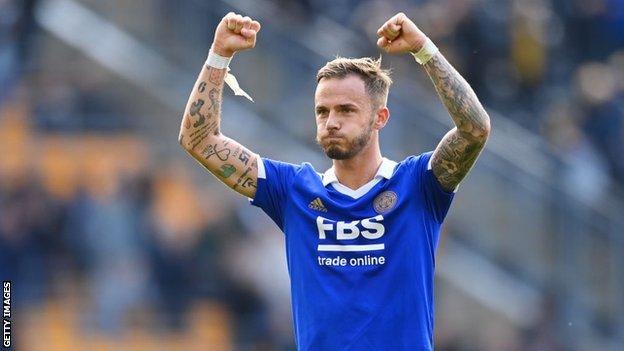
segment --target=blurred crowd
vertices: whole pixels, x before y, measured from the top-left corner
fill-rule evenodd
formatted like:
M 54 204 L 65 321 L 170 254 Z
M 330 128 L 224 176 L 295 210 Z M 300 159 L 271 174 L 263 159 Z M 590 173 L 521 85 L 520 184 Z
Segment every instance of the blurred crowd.
M 163 165 L 148 173 L 144 167 L 147 155 L 126 150 L 141 150 L 141 142 L 133 137 L 126 138 L 117 136 L 64 138 L 61 143 L 44 135 L 30 132 L 12 107 L 2 113 L 0 146 L 15 152 L 14 156 L 4 158 L 0 170 L 0 277 L 13 280 L 16 315 L 45 306 L 50 300 L 63 301 L 76 296 L 78 327 L 82 333 L 101 333 L 113 338 L 124 333 L 132 322 L 132 314 L 149 315 L 144 321 L 134 321 L 141 327 L 165 333 L 181 332 L 188 327 L 188 315 L 199 301 L 212 301 L 228 310 L 228 325 L 238 345 L 262 345 L 271 342 L 272 328 L 266 300 L 259 295 L 258 280 L 246 279 L 244 275 L 256 276 L 255 271 L 246 272 L 248 256 L 242 256 L 240 241 L 260 246 L 271 226 L 251 228 L 244 224 L 236 206 L 219 201 L 213 196 L 220 191 L 197 188 L 191 180 Z M 37 164 L 21 160 L 36 152 Z M 22 345 L 18 336 L 18 348 Z
M 178 167 L 155 165 L 154 154 L 144 150 L 137 155 L 125 155 L 123 144 L 142 150 L 149 149 L 139 137 L 125 137 L 138 129 L 130 117 L 139 107 L 129 105 L 113 78 L 91 79 L 42 70 L 43 33 L 34 20 L 38 0 L 0 0 L 0 147 L 5 150 L 0 159 L 0 276 L 12 278 L 16 287 L 15 300 L 19 307 L 39 306 L 76 288 L 87 298 L 80 328 L 112 335 L 122 332 L 133 311 L 150 314 L 148 328 L 176 332 L 187 327 L 187 315 L 199 301 L 211 300 L 227 309 L 234 342 L 242 350 L 292 349 L 287 282 L 273 280 L 275 267 L 285 270 L 284 263 L 271 254 L 281 247 L 273 225 L 239 199 L 223 201 L 228 195 L 213 196 L 221 186 L 214 180 L 198 182 L 180 169 L 198 167 L 190 163 Z M 483 102 L 489 108 L 542 135 L 570 169 L 561 181 L 587 201 L 597 201 L 602 193 L 624 185 L 624 39 L 624 0 L 471 0 L 389 1 L 273 0 L 274 4 L 286 9 L 303 22 L 321 14 L 355 30 L 374 35 L 377 25 L 398 11 L 406 12 L 438 45 L 472 85 Z M 540 324 L 526 331 L 517 331 L 517 343 L 467 346 L 460 341 L 441 338 L 437 351 L 483 350 L 564 350 L 546 314 Z M 172 1 L 160 0 L 153 6 L 172 7 Z M 264 254 L 257 256 L 259 246 Z

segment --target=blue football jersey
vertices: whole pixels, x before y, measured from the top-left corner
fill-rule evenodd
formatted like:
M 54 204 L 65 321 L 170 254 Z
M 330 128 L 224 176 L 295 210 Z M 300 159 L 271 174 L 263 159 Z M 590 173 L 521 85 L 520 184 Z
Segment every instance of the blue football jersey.
M 292 304 L 295 338 L 298 350 L 394 350 L 433 350 L 434 304 L 434 277 L 435 255 L 441 224 L 451 204 L 454 194 L 443 190 L 433 174 L 430 165 L 431 151 L 417 156 L 411 156 L 398 163 L 384 158 L 375 178 L 359 189 L 353 190 L 339 183 L 332 168 L 323 174 L 317 173 L 309 163 L 297 165 L 262 158 L 259 164 L 257 191 L 252 203 L 265 211 L 285 234 L 286 257 L 291 282 Z

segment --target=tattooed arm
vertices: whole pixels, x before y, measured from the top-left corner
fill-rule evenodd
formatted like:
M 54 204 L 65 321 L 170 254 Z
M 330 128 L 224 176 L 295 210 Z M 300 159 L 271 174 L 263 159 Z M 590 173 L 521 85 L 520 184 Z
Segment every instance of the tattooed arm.
M 444 189 L 448 191 L 454 190 L 472 167 L 485 144 L 490 132 L 490 120 L 471 87 L 451 65 L 439 51 L 424 66 L 436 89 L 438 94 L 453 120 L 456 126 L 444 136 L 432 155 L 431 164 L 433 172 Z M 383 24 L 379 29 L 377 33 L 379 37 L 377 45 L 390 53 L 399 53 L 416 52 L 423 46 L 427 39 L 426 35 L 403 13 L 398 13 Z
M 256 192 L 258 168 L 256 155 L 237 142 L 223 135 L 220 131 L 221 105 L 225 74 L 227 69 L 219 69 L 205 65 L 200 73 L 187 103 L 180 128 L 179 141 L 183 148 L 197 161 L 227 186 L 245 196 L 253 198 Z M 256 34 L 260 28 L 260 24 L 246 17 L 230 13 L 222 19 L 216 30 L 212 51 L 222 56 L 231 57 L 235 52 L 253 47 L 255 43 Z
M 490 132 L 490 119 L 471 87 L 443 56 L 439 51 L 424 66 L 435 87 L 437 92 L 456 126 L 445 135 L 436 148 L 432 156 L 431 165 L 434 174 L 444 189 L 450 192 L 456 188 L 472 167 L 485 144 Z
M 187 104 L 180 128 L 179 141 L 185 150 L 197 161 L 226 185 L 243 195 L 251 198 L 255 196 L 257 177 L 257 156 L 242 145 L 220 133 L 221 103 L 224 84 L 224 77 L 226 69 L 218 69 L 204 65 Z

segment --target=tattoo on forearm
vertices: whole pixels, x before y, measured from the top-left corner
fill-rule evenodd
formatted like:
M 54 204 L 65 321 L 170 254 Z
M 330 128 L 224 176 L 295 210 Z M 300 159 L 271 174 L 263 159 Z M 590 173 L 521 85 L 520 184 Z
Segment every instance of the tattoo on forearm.
M 222 83 L 225 76 L 226 71 L 222 69 L 218 69 L 210 67 L 208 69 L 210 70 L 209 75 L 209 82 L 210 82 L 216 85 L 220 85 Z
M 425 65 L 425 69 L 433 82 L 438 93 L 442 101 L 448 110 L 458 129 L 471 134 L 476 137 L 484 136 L 489 127 L 489 118 L 471 87 L 463 78 L 439 52 Z
M 188 114 L 184 118 L 183 126 L 188 132 L 181 131 L 180 133 L 188 135 L 187 141 L 181 144 L 187 147 L 191 147 L 193 150 L 212 135 L 218 135 L 220 132 L 220 118 L 219 113 L 221 101 L 221 94 L 225 70 L 207 67 L 208 73 L 208 81 L 201 80 L 197 83 L 197 89 L 192 96 L 193 100 L 188 107 Z M 209 100 L 209 104 L 205 103 Z M 205 109 L 204 105 L 208 105 Z
M 204 123 L 206 118 L 201 112 L 201 107 L 205 104 L 204 100 L 200 99 L 192 103 L 191 107 L 189 112 L 191 116 L 196 116 L 200 117 L 198 119 L 192 126 L 196 128 L 200 126 Z
M 425 66 L 426 71 L 433 82 L 437 92 L 456 125 L 456 129 L 451 130 L 442 140 L 437 147 L 432 157 L 432 170 L 444 189 L 448 191 L 454 190 L 470 170 L 484 146 L 489 133 L 489 117 L 471 87 L 442 55 L 438 52 Z
M 213 110 L 214 114 L 218 112 L 219 104 L 220 102 L 218 97 L 220 92 L 219 89 L 214 88 L 209 91 L 209 97 L 211 104 L 208 108 L 208 110 Z
M 210 132 L 209 127 L 207 124 L 199 129 L 190 134 L 191 141 L 190 142 L 190 146 L 193 151 L 199 144 L 200 144 L 208 137 Z
M 196 87 L 191 94 L 180 133 L 180 143 L 205 167 L 231 188 L 247 196 L 253 196 L 257 187 L 257 179 L 256 175 L 258 167 L 256 156 L 236 142 L 223 136 L 213 138 L 220 134 L 220 115 L 223 87 L 226 70 L 208 67 L 202 73 L 200 78 L 196 83 Z
M 205 91 L 206 87 L 206 82 L 203 82 L 202 80 L 198 86 L 198 92 L 203 93 Z

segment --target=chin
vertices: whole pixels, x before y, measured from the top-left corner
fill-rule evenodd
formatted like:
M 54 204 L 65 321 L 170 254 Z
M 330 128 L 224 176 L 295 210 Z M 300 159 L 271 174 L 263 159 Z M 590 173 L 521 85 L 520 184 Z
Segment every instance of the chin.
M 317 138 L 317 142 L 324 152 L 330 159 L 337 160 L 344 160 L 351 159 L 362 151 L 369 142 L 371 133 L 370 132 L 364 132 L 353 140 L 346 139 L 342 140 L 325 140 Z
M 338 160 L 345 160 L 353 157 L 354 156 L 352 150 L 343 150 L 337 147 L 329 147 L 324 149 L 325 154 L 331 159 Z

